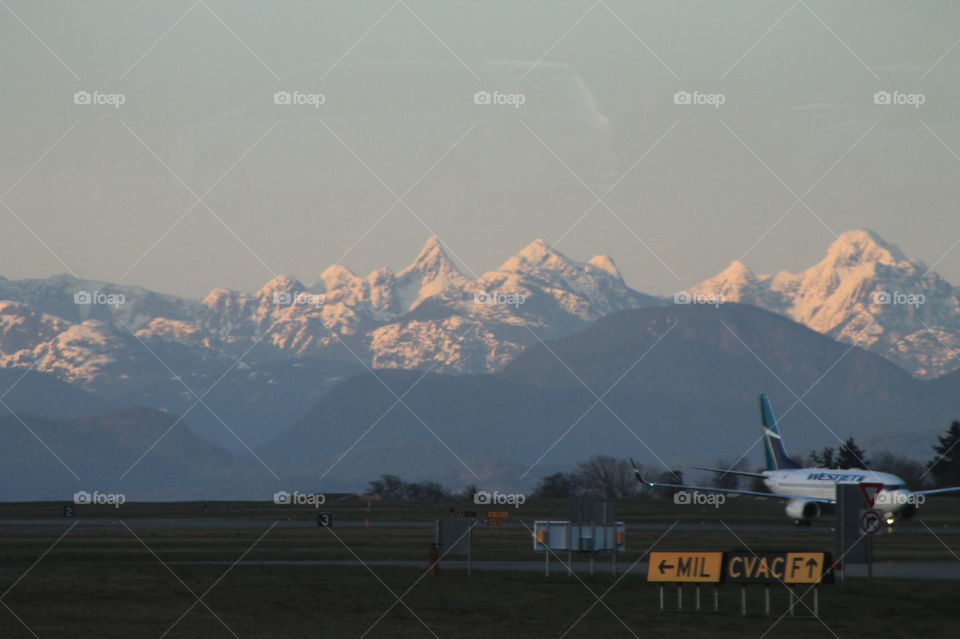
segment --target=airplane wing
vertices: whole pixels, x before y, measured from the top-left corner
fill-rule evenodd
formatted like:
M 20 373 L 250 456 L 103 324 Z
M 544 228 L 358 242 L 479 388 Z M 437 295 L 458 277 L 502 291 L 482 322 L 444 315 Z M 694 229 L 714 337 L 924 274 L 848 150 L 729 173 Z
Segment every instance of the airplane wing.
M 960 486 L 956 487 L 952 487 L 936 489 L 925 490 L 919 491 L 911 491 L 912 494 L 917 495 L 933 495 L 954 492 L 960 491 Z
M 639 469 L 634 461 L 630 458 L 634 473 L 638 481 L 642 484 L 651 487 L 669 488 L 718 493 L 739 494 L 758 497 L 789 500 L 794 499 L 801 499 L 807 501 L 815 501 L 823 503 L 835 503 L 835 499 L 823 498 L 815 498 L 803 496 L 754 491 L 735 489 L 729 489 L 713 487 L 707 487 L 679 484 L 671 484 L 655 482 L 648 482 L 643 479 Z
M 758 478 L 764 478 L 765 474 L 751 472 L 728 469 L 718 469 L 706 467 L 693 466 L 695 469 L 718 473 Z
M 810 497 L 806 496 L 753 491 L 737 489 L 732 489 L 676 484 L 670 484 L 644 481 L 637 472 L 637 479 L 643 484 L 650 487 L 670 488 L 706 492 L 737 494 L 760 497 L 787 500 L 798 499 L 806 501 L 814 501 L 824 503 L 835 503 L 835 499 Z

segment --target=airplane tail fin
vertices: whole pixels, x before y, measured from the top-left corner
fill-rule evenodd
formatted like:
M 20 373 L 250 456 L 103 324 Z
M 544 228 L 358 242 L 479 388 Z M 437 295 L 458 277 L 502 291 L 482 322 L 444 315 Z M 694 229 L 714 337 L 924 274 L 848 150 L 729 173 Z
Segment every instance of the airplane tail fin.
M 772 470 L 800 468 L 800 465 L 788 456 L 784 447 L 783 443 L 770 402 L 766 395 L 762 394 L 760 398 L 760 403 L 764 436 L 764 446 L 766 466 L 766 470 Z

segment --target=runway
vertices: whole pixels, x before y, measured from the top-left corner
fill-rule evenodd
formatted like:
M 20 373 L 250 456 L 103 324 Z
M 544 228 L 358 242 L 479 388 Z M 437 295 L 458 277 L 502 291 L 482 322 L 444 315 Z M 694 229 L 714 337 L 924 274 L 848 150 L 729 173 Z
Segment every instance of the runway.
M 907 579 L 960 580 L 960 561 L 941 561 L 937 562 L 897 562 L 873 563 L 873 578 Z M 366 568 L 389 567 L 427 569 L 426 562 L 409 560 L 373 560 L 360 562 L 355 560 L 275 560 L 239 561 L 238 566 L 274 566 L 278 565 L 296 567 L 349 567 Z M 532 561 L 471 561 L 471 570 L 491 572 L 545 572 L 545 560 Z M 633 576 L 645 577 L 647 568 L 647 562 L 624 564 L 621 560 L 616 567 L 616 575 L 627 573 Z M 594 575 L 614 574 L 614 567 L 609 555 L 599 555 L 592 568 Z M 842 577 L 850 579 L 863 579 L 868 577 L 867 566 L 851 565 L 846 567 Z M 550 575 L 565 575 L 569 570 L 562 552 L 559 559 L 554 557 L 550 564 Z M 459 560 L 441 560 L 440 570 L 466 571 L 468 562 Z M 569 566 L 576 574 L 592 574 L 590 561 L 575 560 Z M 234 563 L 229 561 L 194 561 L 178 562 L 167 562 L 172 565 L 230 565 Z
M 0 519 L 0 527 L 42 527 L 60 529 L 79 521 L 78 527 L 112 529 L 124 529 L 124 522 L 135 529 L 150 530 L 252 529 L 259 529 L 270 525 L 277 521 L 278 528 L 317 528 L 316 519 L 294 519 L 278 520 L 247 518 L 119 518 L 58 518 L 36 519 Z M 825 526 L 799 527 L 787 524 L 782 525 L 731 523 L 678 523 L 627 523 L 626 527 L 628 531 L 664 532 L 673 526 L 673 531 L 686 531 L 723 532 L 729 529 L 738 532 L 796 533 L 816 535 L 832 534 L 832 528 Z M 434 528 L 434 520 L 335 520 L 333 525 L 338 528 Z M 895 527 L 893 535 L 929 535 L 930 531 L 922 526 L 908 525 Z M 532 526 L 533 520 L 507 521 L 497 527 L 504 529 L 518 529 Z M 931 528 L 938 535 L 951 535 L 960 534 L 960 526 Z

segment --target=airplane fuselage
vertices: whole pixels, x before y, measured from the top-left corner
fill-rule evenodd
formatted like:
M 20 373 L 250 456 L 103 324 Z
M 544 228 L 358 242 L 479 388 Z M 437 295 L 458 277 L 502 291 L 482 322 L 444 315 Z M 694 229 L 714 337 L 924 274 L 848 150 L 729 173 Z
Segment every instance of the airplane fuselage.
M 818 468 L 803 468 L 763 471 L 764 483 L 772 493 L 797 495 L 798 499 L 804 498 L 836 500 L 837 494 L 837 484 L 844 483 L 858 484 L 869 483 L 881 484 L 883 487 L 879 492 L 876 499 L 876 506 L 884 510 L 888 517 L 895 517 L 897 513 L 915 501 L 910 499 L 912 492 L 906 489 L 906 482 L 901 478 L 893 474 L 860 469 L 846 469 L 842 470 Z

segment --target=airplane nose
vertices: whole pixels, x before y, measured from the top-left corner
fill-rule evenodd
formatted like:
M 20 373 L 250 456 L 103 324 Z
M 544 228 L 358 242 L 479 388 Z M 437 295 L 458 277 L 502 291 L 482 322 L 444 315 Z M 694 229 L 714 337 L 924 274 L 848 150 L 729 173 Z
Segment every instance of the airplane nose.
M 882 491 L 878 494 L 874 503 L 875 507 L 882 507 L 889 513 L 895 513 L 908 510 L 916 510 L 915 497 L 909 490 L 897 489 L 898 490 Z

